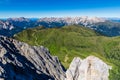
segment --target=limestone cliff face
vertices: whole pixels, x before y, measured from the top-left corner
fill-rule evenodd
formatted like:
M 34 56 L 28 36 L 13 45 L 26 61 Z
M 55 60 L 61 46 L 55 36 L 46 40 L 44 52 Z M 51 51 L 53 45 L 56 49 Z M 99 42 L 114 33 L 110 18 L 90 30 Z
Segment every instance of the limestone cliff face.
M 0 80 L 31 80 L 64 80 L 65 74 L 65 73 L 62 66 L 59 61 L 57 57 L 52 57 L 47 49 L 42 46 L 38 47 L 34 46 L 30 46 L 27 44 L 17 41 L 16 40 L 4 37 L 0 37 Z
M 64 80 L 110 80 L 108 79 L 110 66 L 109 66 L 103 62 L 103 61 L 98 58 L 93 56 L 91 56 L 87 57 L 87 58 L 83 60 L 77 57 L 73 59 L 73 60 L 69 68 L 66 72 L 66 79 Z

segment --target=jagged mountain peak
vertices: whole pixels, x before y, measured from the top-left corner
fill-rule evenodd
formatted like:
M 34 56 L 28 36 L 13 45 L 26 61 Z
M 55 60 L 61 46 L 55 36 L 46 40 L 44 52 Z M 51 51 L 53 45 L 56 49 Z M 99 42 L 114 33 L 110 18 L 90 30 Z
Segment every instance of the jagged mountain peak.
M 74 24 L 81 25 L 85 27 L 88 27 L 95 30 L 96 31 L 101 33 L 107 36 L 116 36 L 120 35 L 119 29 L 120 31 L 119 24 L 120 26 L 119 20 L 113 20 L 102 17 L 93 17 L 83 16 L 81 17 L 46 17 L 37 19 L 29 18 L 19 17 L 21 18 L 9 18 L 4 20 L 0 20 L 0 35 L 8 36 L 10 37 L 17 33 L 21 32 L 22 30 L 35 27 L 40 26 L 45 26 L 46 28 L 61 27 L 68 25 L 72 25 Z M 9 34 L 6 34 L 7 33 Z
M 75 57 L 70 65 L 69 69 L 66 71 L 66 75 L 64 69 L 60 62 L 59 63 L 58 57 L 52 56 L 50 54 L 49 50 L 46 48 L 42 46 L 36 47 L 38 46 L 31 46 L 25 43 L 21 42 L 18 41 L 11 38 L 3 37 L 5 36 L 0 36 L 0 80 L 108 80 L 109 73 L 109 69 L 111 69 L 112 68 L 98 58 L 93 56 L 90 56 L 83 60 L 78 57 Z
M 1 20 L 0 21 L 0 30 L 5 29 L 6 30 L 10 30 L 14 29 L 13 23 L 12 25 L 10 22 L 6 21 L 5 22 Z
M 23 22 L 24 21 L 29 22 L 31 20 L 29 19 L 24 17 L 21 17 L 17 18 L 9 18 L 6 20 L 11 22 L 12 21 L 16 21 Z
M 105 19 L 104 18 L 94 17 L 83 16 L 81 17 L 59 17 L 61 18 L 54 17 L 46 18 L 48 17 L 42 18 L 41 18 L 37 21 L 39 22 L 43 21 L 52 22 L 56 22 L 54 21 L 58 22 L 62 21 L 70 24 L 78 24 L 78 23 L 87 21 L 88 22 L 94 23 L 101 22 L 105 22 Z M 91 21 L 92 21 L 93 22 L 91 22 Z
M 29 45 L 10 38 L 2 37 L 0 37 L 0 79 L 11 80 L 42 80 L 60 80 L 64 79 L 64 75 L 65 76 L 63 68 L 59 61 L 57 57 L 52 57 L 47 49 L 42 46 L 38 47 L 34 46 L 29 46 Z

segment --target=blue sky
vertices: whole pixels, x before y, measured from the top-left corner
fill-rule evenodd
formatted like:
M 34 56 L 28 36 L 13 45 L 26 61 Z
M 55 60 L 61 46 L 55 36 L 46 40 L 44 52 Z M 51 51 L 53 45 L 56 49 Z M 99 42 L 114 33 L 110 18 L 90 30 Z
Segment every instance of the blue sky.
M 120 0 L 0 0 L 0 16 L 1 18 L 12 17 L 23 17 L 21 16 L 26 17 L 58 17 L 71 16 L 75 17 L 73 16 L 89 16 L 93 17 L 91 16 L 106 17 L 120 17 Z

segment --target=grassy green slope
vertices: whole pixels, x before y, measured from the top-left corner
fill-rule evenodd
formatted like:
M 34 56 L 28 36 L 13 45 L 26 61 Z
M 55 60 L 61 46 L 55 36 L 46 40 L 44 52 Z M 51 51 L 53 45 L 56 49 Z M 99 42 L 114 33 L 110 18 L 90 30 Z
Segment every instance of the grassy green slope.
M 112 66 L 113 68 L 110 72 L 110 80 L 120 80 L 120 70 L 119 68 L 120 64 L 119 59 L 120 61 L 120 38 L 118 37 L 112 37 L 112 38 L 99 35 L 99 34 L 92 30 L 87 28 L 75 25 L 71 25 L 73 26 L 67 26 L 60 28 L 50 28 L 46 29 L 42 27 L 38 27 L 33 29 L 24 30 L 24 31 L 16 35 L 15 38 L 21 41 L 28 43 L 32 45 L 38 45 L 36 46 L 42 45 L 49 48 L 50 51 L 52 55 L 58 56 L 62 64 L 67 68 L 74 57 L 78 57 L 84 58 L 90 55 L 93 55 L 98 57 L 104 61 L 108 64 Z

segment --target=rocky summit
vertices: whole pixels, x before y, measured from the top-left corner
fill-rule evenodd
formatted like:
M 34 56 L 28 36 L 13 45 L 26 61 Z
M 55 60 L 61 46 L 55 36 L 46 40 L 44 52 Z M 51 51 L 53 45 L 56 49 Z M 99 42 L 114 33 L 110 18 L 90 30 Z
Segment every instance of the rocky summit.
M 108 79 L 109 73 L 109 69 L 111 69 L 111 67 L 106 64 L 101 60 L 96 57 L 92 56 L 91 56 L 87 57 L 87 58 L 83 60 L 77 57 L 73 59 L 73 60 L 69 68 L 66 73 L 66 80 L 110 80 Z
M 38 47 L 34 46 L 29 46 L 29 45 L 18 41 L 13 39 L 4 37 L 0 37 L 0 80 L 63 80 L 65 76 L 64 70 L 57 57 L 55 57 L 51 56 L 48 50 L 42 46 Z
M 35 46 L 31 46 L 25 43 L 21 42 L 18 41 L 11 38 L 0 36 L 0 80 L 108 80 L 109 73 L 109 69 L 112 68 L 106 64 L 101 60 L 96 57 L 92 56 L 90 56 L 83 60 L 78 57 L 74 58 L 68 70 L 66 71 L 59 61 L 57 57 L 53 56 L 51 56 L 49 50 L 46 48 L 42 46 L 37 47 Z

